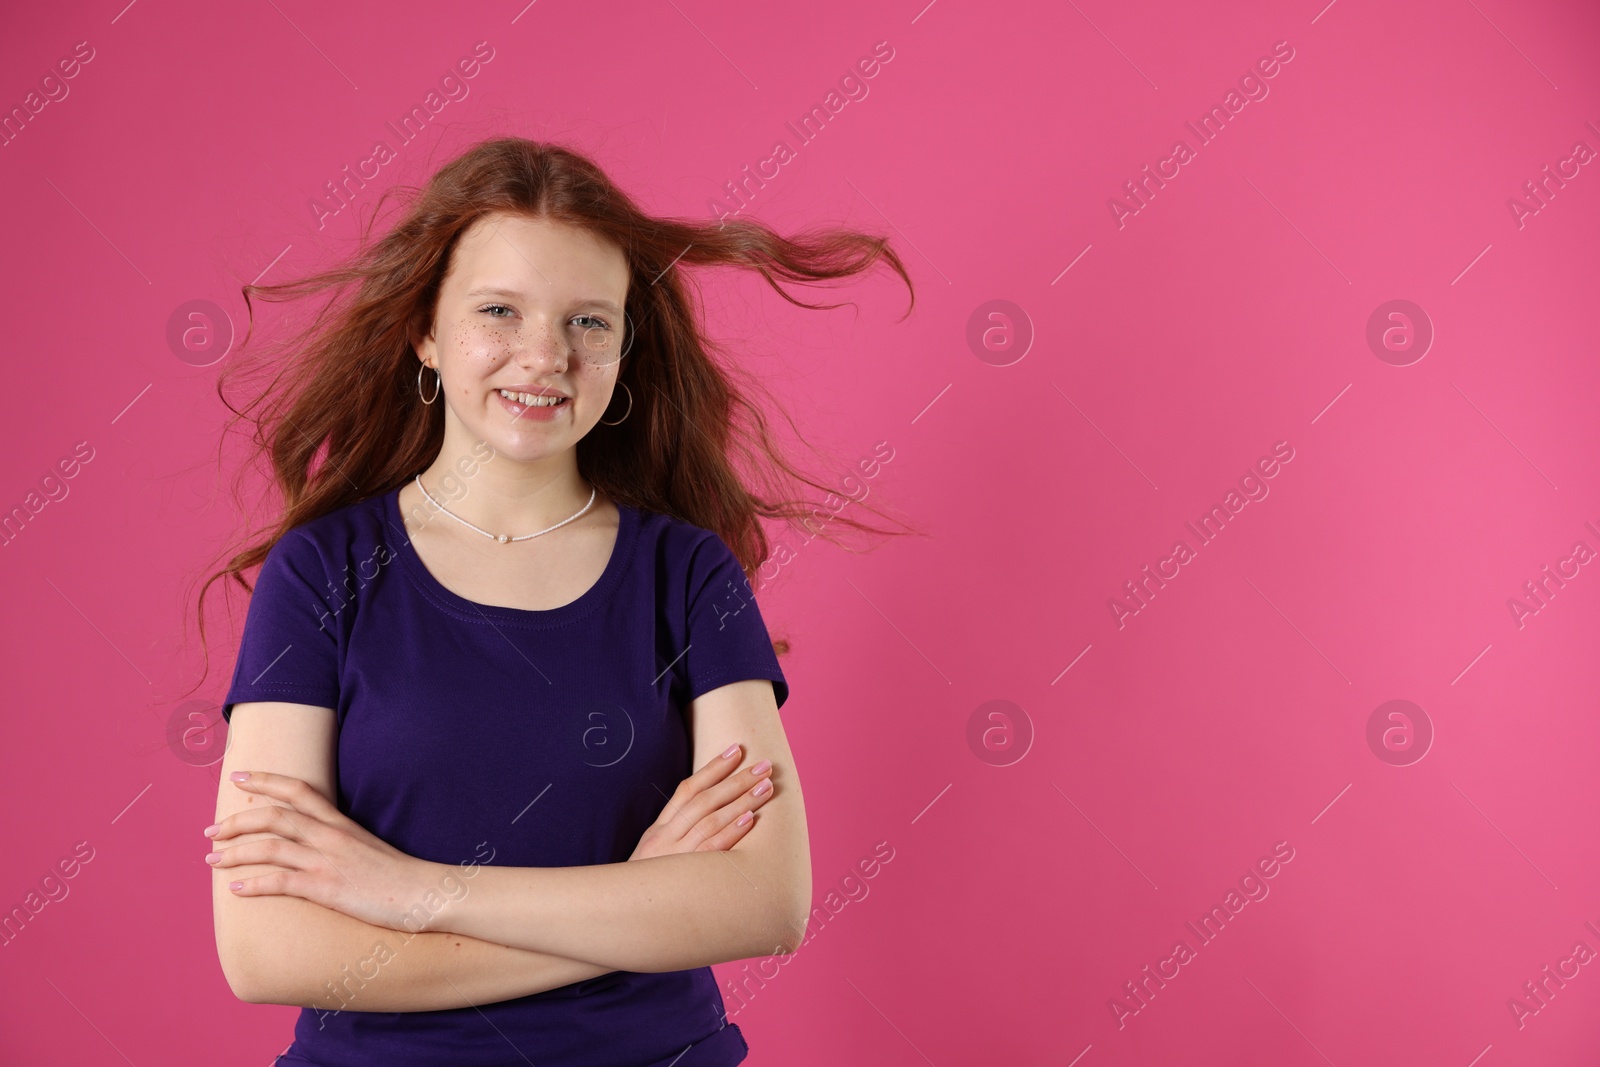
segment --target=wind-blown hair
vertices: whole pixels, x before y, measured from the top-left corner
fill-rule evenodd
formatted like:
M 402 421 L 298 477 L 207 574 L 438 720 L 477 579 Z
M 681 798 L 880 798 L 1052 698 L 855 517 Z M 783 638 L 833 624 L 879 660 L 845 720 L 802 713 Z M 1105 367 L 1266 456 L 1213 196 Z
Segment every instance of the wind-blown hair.
M 581 476 L 618 503 L 673 516 L 720 534 L 751 578 L 770 551 L 759 517 L 804 521 L 815 505 L 784 495 L 797 482 L 831 493 L 833 489 L 792 467 L 746 389 L 767 391 L 705 334 L 691 296 L 690 268 L 729 266 L 757 271 L 785 301 L 820 311 L 842 304 L 809 304 L 792 297 L 779 282 L 815 283 L 855 276 L 883 261 L 905 282 L 914 308 L 915 292 L 903 263 L 884 238 L 844 229 L 814 229 L 786 238 L 754 219 L 701 220 L 653 217 L 640 210 L 591 159 L 566 147 L 511 136 L 480 142 L 438 170 L 422 189 L 395 187 L 382 195 L 405 194 L 403 217 L 378 242 L 368 244 L 376 209 L 361 233 L 359 249 L 343 265 L 286 283 L 241 287 L 254 331 L 252 296 L 279 302 L 331 291 L 331 298 L 277 360 L 231 360 L 217 380 L 218 395 L 231 412 L 222 439 L 247 424 L 249 448 L 233 492 L 237 503 L 244 476 L 263 465 L 282 503 L 274 523 L 249 535 L 201 585 L 195 606 L 204 648 L 206 593 L 222 577 L 252 592 L 243 572 L 258 565 L 287 531 L 347 505 L 393 490 L 428 467 L 437 456 L 444 436 L 444 404 L 424 405 L 416 389 L 418 362 L 411 339 L 430 333 L 439 293 L 457 241 L 478 219 L 500 212 L 581 226 L 622 250 L 628 263 L 627 330 L 618 381 L 632 393 L 634 407 L 619 425 L 598 424 L 575 445 Z M 240 407 L 227 399 L 231 383 L 256 376 L 271 379 Z M 828 522 L 878 534 L 892 533 L 842 515 Z

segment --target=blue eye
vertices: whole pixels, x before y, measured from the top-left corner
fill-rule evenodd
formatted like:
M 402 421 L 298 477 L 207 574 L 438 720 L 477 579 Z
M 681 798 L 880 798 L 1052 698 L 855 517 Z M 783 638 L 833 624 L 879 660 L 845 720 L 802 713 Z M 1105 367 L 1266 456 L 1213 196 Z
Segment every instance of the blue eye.
M 610 329 L 610 324 L 600 317 L 593 315 L 584 315 L 576 317 L 579 319 L 586 319 L 591 321 L 596 324 L 601 328 Z
M 510 312 L 512 309 L 504 305 L 492 304 L 480 309 L 480 311 L 486 312 L 498 309 Z M 491 317 L 501 317 L 503 316 L 493 315 Z

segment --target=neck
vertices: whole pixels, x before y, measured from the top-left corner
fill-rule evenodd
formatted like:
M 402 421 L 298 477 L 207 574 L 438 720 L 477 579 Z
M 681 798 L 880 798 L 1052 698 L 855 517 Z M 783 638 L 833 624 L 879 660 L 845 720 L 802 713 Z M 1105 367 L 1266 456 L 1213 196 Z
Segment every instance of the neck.
M 518 536 L 542 530 L 568 519 L 588 505 L 595 489 L 578 474 L 575 451 L 571 449 L 533 461 L 519 461 L 493 451 L 486 443 L 475 448 L 453 449 L 445 447 L 420 477 L 429 494 L 448 511 L 492 533 Z M 601 501 L 595 493 L 594 505 Z

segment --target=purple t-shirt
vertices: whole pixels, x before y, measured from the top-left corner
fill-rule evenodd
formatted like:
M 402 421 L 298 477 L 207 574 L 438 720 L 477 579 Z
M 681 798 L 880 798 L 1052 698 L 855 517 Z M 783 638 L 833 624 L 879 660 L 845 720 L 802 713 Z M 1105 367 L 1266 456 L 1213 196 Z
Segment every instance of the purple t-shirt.
M 395 488 L 298 526 L 273 545 L 259 572 L 224 713 L 246 701 L 281 701 L 334 708 L 337 716 L 337 802 L 340 810 L 406 854 L 438 863 L 545 867 L 625 862 L 680 781 L 695 770 L 684 710 L 693 697 L 740 679 L 770 678 L 780 708 L 789 691 L 749 584 L 722 537 L 679 519 L 622 505 L 615 548 L 599 581 L 571 604 L 540 611 L 481 605 L 450 592 L 429 572 L 407 537 Z M 710 967 L 660 973 L 616 972 L 498 1003 L 422 1012 L 362 1011 L 360 988 L 390 957 L 378 953 L 329 978 L 348 1007 L 336 1012 L 302 1008 L 285 1061 L 332 1067 L 430 1065 L 577 1067 L 708 1067 L 742 1062 L 748 1049 L 738 1026 L 729 1022 Z M 404 952 L 405 931 L 385 935 L 391 953 Z

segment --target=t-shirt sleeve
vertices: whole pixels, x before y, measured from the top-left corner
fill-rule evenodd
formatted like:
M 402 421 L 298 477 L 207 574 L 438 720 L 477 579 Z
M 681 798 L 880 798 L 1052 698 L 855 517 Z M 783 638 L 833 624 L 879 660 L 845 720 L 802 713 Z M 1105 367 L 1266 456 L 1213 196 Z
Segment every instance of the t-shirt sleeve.
M 751 587 L 737 559 L 720 535 L 713 534 L 697 544 L 690 561 L 687 638 L 689 643 L 684 658 L 689 700 L 713 689 L 740 680 L 763 678 L 772 681 L 777 706 L 781 708 L 788 696 L 788 686 Z
M 233 704 L 252 701 L 283 701 L 337 709 L 339 698 L 339 644 L 335 622 L 339 614 L 333 603 L 322 559 L 313 540 L 293 529 L 278 540 L 269 551 L 260 568 L 251 597 L 233 678 L 223 706 L 223 718 L 230 719 Z

